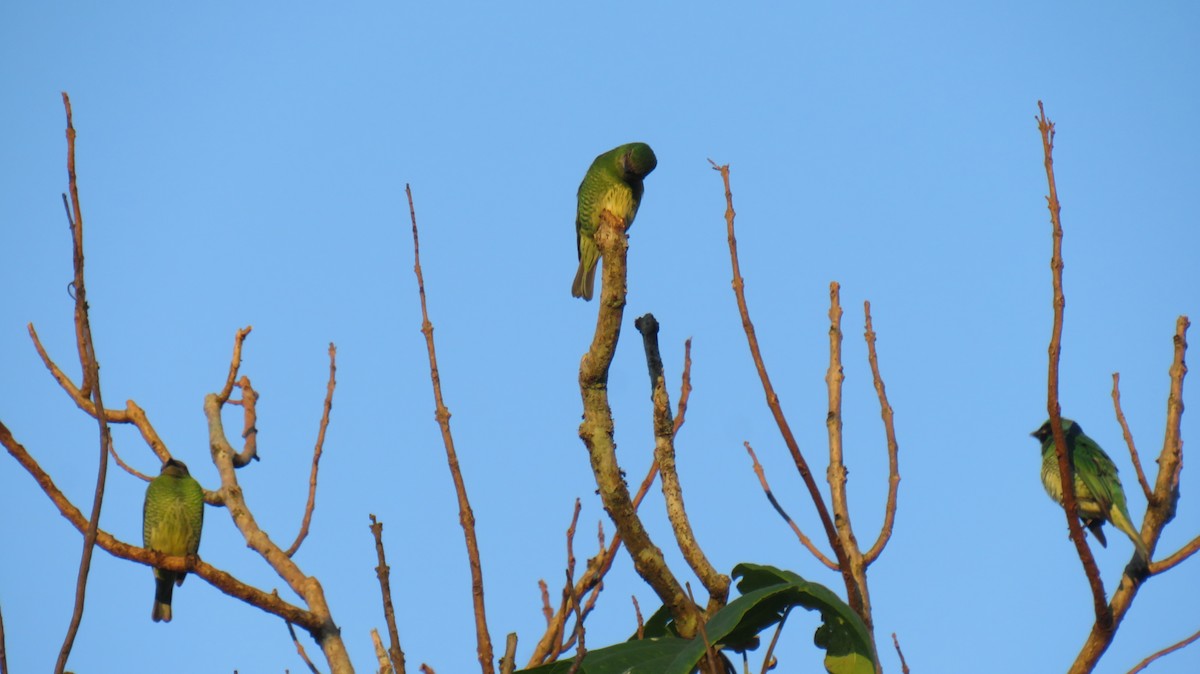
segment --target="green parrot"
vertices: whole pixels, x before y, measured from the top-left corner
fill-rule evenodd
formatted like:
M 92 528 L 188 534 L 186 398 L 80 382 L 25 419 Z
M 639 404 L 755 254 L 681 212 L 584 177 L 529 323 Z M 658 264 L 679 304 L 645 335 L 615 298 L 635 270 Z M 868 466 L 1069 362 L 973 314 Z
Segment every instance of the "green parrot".
M 627 229 L 632 223 L 638 210 L 643 192 L 643 178 L 655 169 L 657 162 L 654 152 L 646 143 L 636 142 L 619 146 L 596 157 L 579 186 L 576 223 L 579 266 L 572 287 L 572 295 L 589 301 L 593 298 L 595 273 L 600 254 L 593 238 L 599 225 L 601 212 L 606 209 L 625 222 Z
M 1074 482 L 1079 518 L 1103 546 L 1107 545 L 1102 526 L 1106 520 L 1133 540 L 1138 555 L 1144 563 L 1149 561 L 1148 549 L 1133 524 L 1127 509 L 1125 497 L 1114 463 L 1098 444 L 1086 435 L 1079 424 L 1067 418 L 1061 418 L 1062 427 L 1074 466 L 1075 477 Z M 1042 459 L 1041 478 L 1048 495 L 1061 505 L 1063 501 L 1062 484 L 1050 421 L 1048 420 L 1031 435 L 1041 442 Z
M 144 547 L 166 554 L 178 556 L 195 555 L 198 550 L 203 522 L 204 496 L 200 484 L 191 477 L 185 464 L 173 458 L 163 464 L 160 475 L 151 481 L 146 492 L 143 514 L 143 539 Z M 153 568 L 156 588 L 152 614 L 152 620 L 168 622 L 172 619 L 172 599 L 173 585 L 181 585 L 187 573 Z

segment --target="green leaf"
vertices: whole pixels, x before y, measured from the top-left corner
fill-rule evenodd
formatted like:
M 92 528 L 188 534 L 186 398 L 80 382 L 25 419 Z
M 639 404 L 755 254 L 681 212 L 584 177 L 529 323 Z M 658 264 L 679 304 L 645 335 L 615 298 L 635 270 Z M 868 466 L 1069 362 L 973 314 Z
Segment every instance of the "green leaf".
M 659 609 L 647 624 L 644 632 L 663 636 L 634 640 L 588 652 L 580 669 L 583 674 L 688 674 L 694 671 L 708 646 L 739 651 L 753 649 L 757 644 L 755 636 L 779 622 L 796 606 L 820 612 L 822 621 L 814 636 L 814 643 L 826 651 L 825 668 L 831 674 L 874 674 L 875 668 L 870 635 L 860 618 L 834 592 L 819 584 L 807 581 L 797 574 L 769 566 L 744 563 L 734 567 L 732 577 L 741 579 L 737 587 L 742 594 L 723 608 L 706 623 L 703 635 L 687 641 L 674 635 L 674 626 L 664 609 Z M 521 674 L 564 674 L 571 668 L 572 659 L 524 670 Z

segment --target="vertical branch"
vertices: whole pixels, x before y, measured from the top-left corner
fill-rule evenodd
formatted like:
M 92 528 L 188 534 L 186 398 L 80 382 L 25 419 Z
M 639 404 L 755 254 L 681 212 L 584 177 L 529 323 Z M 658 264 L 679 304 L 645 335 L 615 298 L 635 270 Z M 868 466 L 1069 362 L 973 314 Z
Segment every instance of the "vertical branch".
M 1105 591 L 1093 556 L 1085 541 L 1078 516 L 1078 508 L 1074 485 L 1074 472 L 1061 424 L 1061 410 L 1059 402 L 1059 378 L 1058 373 L 1061 350 L 1061 337 L 1065 300 L 1062 284 L 1063 261 L 1062 256 L 1062 230 L 1060 218 L 1060 205 L 1057 195 L 1052 159 L 1054 124 L 1046 118 L 1042 102 L 1038 101 L 1039 112 L 1038 127 L 1043 140 L 1044 162 L 1048 183 L 1047 203 L 1052 223 L 1053 250 L 1051 263 L 1053 291 L 1053 329 L 1049 347 L 1048 388 L 1047 406 L 1054 438 L 1063 494 L 1063 504 L 1071 539 L 1074 543 L 1092 591 L 1097 626 L 1111 630 L 1113 622 L 1105 597 Z
M 75 134 L 69 97 L 65 91 L 62 96 L 67 118 L 68 172 L 73 216 L 72 221 L 75 306 L 75 325 L 83 382 L 80 387 L 85 397 L 90 397 L 94 404 L 99 433 L 99 463 L 91 513 L 85 534 L 77 577 L 74 610 L 56 662 L 55 673 L 61 674 L 64 670 L 82 619 L 91 560 L 97 536 L 111 442 L 111 438 L 99 383 L 99 368 L 90 327 L 84 279 L 83 226 L 75 170 Z
M 472 594 L 474 609 L 477 643 L 477 654 L 484 674 L 494 673 L 493 650 L 487 627 L 482 570 L 478 545 L 475 530 L 475 521 L 458 461 L 449 423 L 451 415 L 443 400 L 433 336 L 433 326 L 429 319 L 423 277 L 419 260 L 419 245 L 417 224 L 410 186 L 406 184 L 406 192 L 410 209 L 414 247 L 414 271 L 417 279 L 422 315 L 422 332 L 425 336 L 430 364 L 432 384 L 435 402 L 435 416 L 440 426 L 449 466 L 459 505 L 460 519 L 464 532 L 472 581 Z
M 642 335 L 651 383 L 655 440 L 655 460 L 660 469 L 662 491 L 669 519 L 682 555 L 704 586 L 710 596 L 708 610 L 713 613 L 725 605 L 728 598 L 730 579 L 713 567 L 697 541 L 686 513 L 681 484 L 676 470 L 674 441 L 675 427 L 671 412 L 658 340 L 659 324 L 651 313 L 635 319 L 635 327 Z
M 603 279 L 596 330 L 588 351 L 581 359 L 579 378 L 584 418 L 579 432 L 588 452 L 603 504 L 631 556 L 636 572 L 648 583 L 670 611 L 683 637 L 691 638 L 700 620 L 698 611 L 668 567 L 661 551 L 652 541 L 636 511 L 616 457 L 612 414 L 607 395 L 607 378 L 619 336 L 626 296 L 626 260 L 628 245 L 624 222 L 606 209 L 601 212 L 600 224 L 594 237 L 603 259 Z
M 868 348 L 868 360 L 872 373 L 874 385 L 880 402 L 881 415 L 885 428 L 889 461 L 889 487 L 885 510 L 885 517 L 878 538 L 865 555 L 865 563 L 869 565 L 879 557 L 891 536 L 896 512 L 898 485 L 900 481 L 898 466 L 898 445 L 894 430 L 893 411 L 888 401 L 884 384 L 880 372 L 876 350 L 876 334 L 873 329 L 869 302 L 864 302 L 865 324 L 865 338 Z
M 400 644 L 390 589 L 390 568 L 387 564 L 382 539 L 383 523 L 376 520 L 375 516 L 371 513 L 370 517 L 371 523 L 370 528 L 374 537 L 378 561 L 376 571 L 380 586 L 384 613 L 389 635 L 390 643 L 387 653 L 391 661 L 391 666 L 397 674 L 406 674 L 405 659 Z
M 829 366 L 826 377 L 828 392 L 828 410 L 826 420 L 830 456 L 827 473 L 834 519 L 838 539 L 855 586 L 860 605 L 856 611 L 862 619 L 872 637 L 872 648 L 874 651 L 873 622 L 864 559 L 853 531 L 846 489 L 847 471 L 844 464 L 842 434 L 842 386 L 844 375 L 841 360 L 842 332 L 840 325 L 842 314 L 839 298 L 840 285 L 836 282 L 830 282 L 830 293 Z
M 725 214 L 733 277 L 732 285 L 751 353 L 770 409 L 787 447 L 808 490 L 836 557 L 847 592 L 848 605 L 866 621 L 868 616 L 864 615 L 864 600 L 851 572 L 847 552 L 842 546 L 831 518 L 809 467 L 801 452 L 782 410 L 778 396 L 774 390 L 765 366 L 754 328 L 750 318 L 744 292 L 745 284 L 740 272 L 734 226 L 735 215 L 731 191 L 728 165 L 718 165 L 710 160 L 714 169 L 720 172 L 724 185 L 727 208 Z

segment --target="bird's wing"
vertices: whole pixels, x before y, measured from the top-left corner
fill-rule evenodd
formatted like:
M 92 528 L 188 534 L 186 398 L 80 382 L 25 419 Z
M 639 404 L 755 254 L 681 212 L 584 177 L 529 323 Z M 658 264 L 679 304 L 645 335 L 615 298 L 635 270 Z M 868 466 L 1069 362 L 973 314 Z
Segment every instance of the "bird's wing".
M 1082 480 L 1094 498 L 1106 513 L 1117 502 L 1124 509 L 1124 497 L 1117 474 L 1117 469 L 1111 460 L 1095 442 L 1085 435 L 1081 434 L 1075 439 L 1076 447 L 1073 457 L 1077 477 Z

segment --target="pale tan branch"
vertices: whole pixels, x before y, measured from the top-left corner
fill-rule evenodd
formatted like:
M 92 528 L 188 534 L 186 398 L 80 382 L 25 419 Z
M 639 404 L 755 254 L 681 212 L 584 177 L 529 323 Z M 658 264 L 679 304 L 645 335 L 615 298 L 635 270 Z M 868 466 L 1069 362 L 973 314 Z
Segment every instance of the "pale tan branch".
M 732 285 L 750 351 L 765 394 L 767 404 L 774 418 L 790 454 L 805 484 L 837 560 L 847 592 L 848 605 L 863 617 L 865 604 L 859 588 L 851 572 L 848 554 L 839 538 L 832 519 L 807 462 L 800 450 L 769 377 L 749 312 L 745 294 L 745 282 L 740 272 L 734 223 L 736 215 L 731 191 L 729 165 L 719 165 L 709 160 L 715 170 L 721 174 L 726 200 L 725 216 L 732 269 Z
M 249 325 L 236 331 L 232 358 L 226 382 L 218 396 L 219 402 L 223 405 L 228 401 L 234 387 L 241 364 L 241 356 L 243 344 L 245 339 L 251 332 L 253 328 Z
M 310 472 L 308 497 L 300 530 L 295 540 L 285 553 L 290 557 L 294 555 L 308 534 L 315 505 L 319 462 L 323 451 L 324 440 L 330 417 L 333 395 L 336 384 L 336 346 L 330 342 L 329 351 L 330 365 L 326 396 L 324 401 L 323 410 L 313 454 L 312 464 Z
M 1116 417 L 1122 429 L 1124 439 L 1128 447 L 1133 465 L 1144 496 L 1149 504 L 1153 497 L 1153 493 L 1147 481 L 1133 437 L 1121 407 L 1119 385 L 1120 374 L 1115 371 L 1112 375 L 1113 383 L 1112 396 Z
M 596 329 L 589 350 L 581 359 L 579 379 L 584 419 L 580 426 L 580 436 L 586 446 L 603 504 L 631 556 L 637 573 L 648 583 L 670 611 L 682 636 L 692 636 L 700 619 L 699 612 L 667 565 L 661 551 L 652 541 L 636 511 L 616 457 L 612 416 L 607 393 L 607 377 L 619 336 L 626 296 L 626 259 L 628 244 L 624 222 L 606 209 L 601 212 L 600 223 L 594 237 L 603 259 L 603 278 Z
M 459 464 L 450 425 L 451 414 L 444 403 L 433 335 L 434 327 L 429 319 L 425 289 L 420 263 L 417 220 L 410 186 L 406 184 L 406 193 L 410 210 L 414 251 L 414 272 L 416 276 L 422 315 L 422 325 L 421 330 L 425 337 L 430 366 L 430 372 L 435 404 L 435 416 L 440 427 L 449 467 L 459 506 L 459 517 L 464 533 L 472 582 L 472 594 L 477 642 L 477 655 L 484 674 L 493 674 L 493 649 L 487 626 L 483 580 L 480 556 L 475 530 L 475 520 Z
M 109 423 L 133 424 L 139 431 L 146 442 L 163 463 L 170 457 L 170 453 L 150 423 L 144 410 L 132 400 L 126 400 L 126 410 L 105 409 L 105 417 Z M 57 365 L 48 355 L 32 323 L 26 326 L 37 352 L 54 379 L 80 409 L 94 418 L 96 407 Z M 118 463 L 130 473 L 148 481 L 149 477 L 127 466 L 118 459 Z
M 881 415 L 884 425 L 888 450 L 889 468 L 889 483 L 884 522 L 878 537 L 874 543 L 864 556 L 865 563 L 869 565 L 879 557 L 891 536 L 896 513 L 898 488 L 900 477 L 898 466 L 898 445 L 894 429 L 893 410 L 887 398 L 885 386 L 880 372 L 876 350 L 876 334 L 873 329 L 869 302 L 864 302 L 865 324 L 865 338 L 868 349 L 868 359 L 872 374 L 874 386 L 880 402 Z
M 652 389 L 652 400 L 655 442 L 655 460 L 659 467 L 662 491 L 667 512 L 679 548 L 685 560 L 711 596 L 706 614 L 711 615 L 724 606 L 728 598 L 730 578 L 715 569 L 699 545 L 686 512 L 681 483 L 676 469 L 674 440 L 675 432 L 657 336 L 659 325 L 651 313 L 635 319 L 635 327 L 642 335 Z

